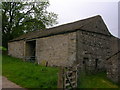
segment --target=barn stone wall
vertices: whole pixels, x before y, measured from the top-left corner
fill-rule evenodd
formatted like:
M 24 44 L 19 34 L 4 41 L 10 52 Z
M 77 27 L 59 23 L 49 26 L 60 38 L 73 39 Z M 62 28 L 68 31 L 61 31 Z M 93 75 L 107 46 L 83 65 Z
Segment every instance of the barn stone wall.
M 95 72 L 103 70 L 105 70 L 106 66 L 105 68 L 105 62 L 106 58 L 110 56 L 111 54 L 111 50 L 109 46 L 110 42 L 110 37 L 108 36 L 103 35 L 96 33 L 89 32 L 85 31 L 78 31 L 77 38 L 78 36 L 77 45 L 77 62 L 81 63 L 80 64 L 81 69 L 85 70 L 86 72 L 87 70 L 87 73 L 91 72 Z
M 22 39 L 21 41 L 17 41 L 8 43 L 8 55 L 19 58 L 24 58 L 24 53 L 25 47 L 25 43 Z
M 113 37 L 110 45 L 112 49 L 112 55 L 114 55 L 110 59 L 106 60 L 107 63 L 106 66 L 107 66 L 107 77 L 110 78 L 113 81 L 118 83 L 120 83 L 120 53 L 117 53 L 118 52 L 120 51 L 120 40 L 114 37 Z M 116 54 L 117 53 L 117 54 Z
M 74 62 L 76 59 L 76 32 L 72 32 L 74 33 L 69 33 L 65 34 L 52 36 L 48 37 L 40 38 L 36 40 L 36 54 L 37 60 L 39 64 L 48 64 L 50 66 L 71 66 Z
M 120 62 L 119 64 L 120 60 L 120 53 L 116 55 L 111 58 L 107 61 L 107 77 L 113 81 L 117 83 L 118 81 L 120 84 L 120 64 L 119 66 Z

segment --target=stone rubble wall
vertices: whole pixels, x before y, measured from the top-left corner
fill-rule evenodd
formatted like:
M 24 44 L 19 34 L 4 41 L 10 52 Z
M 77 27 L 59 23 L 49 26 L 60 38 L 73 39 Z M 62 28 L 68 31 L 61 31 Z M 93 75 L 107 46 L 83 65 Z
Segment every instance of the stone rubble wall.
M 77 35 L 78 38 L 77 43 L 78 47 L 77 45 L 77 59 L 80 64 L 81 69 L 84 69 L 84 67 L 89 71 L 92 72 L 99 71 L 103 70 L 104 71 L 106 67 L 105 64 L 106 57 L 107 59 L 111 54 L 111 50 L 109 46 L 110 42 L 110 37 L 108 36 L 103 35 L 95 33 L 84 31 L 78 31 L 79 33 Z M 86 62 L 86 66 L 84 66 L 83 62 Z M 98 60 L 97 63 L 97 68 L 96 65 L 96 60 Z M 85 58 L 88 61 L 84 61 Z
M 40 38 L 36 40 L 36 54 L 37 60 L 39 64 L 48 64 L 50 66 L 71 66 L 76 60 L 76 32 L 72 32 L 74 33 L 69 33 L 65 34 L 52 36 L 48 37 Z
M 118 51 L 120 51 L 120 40 L 118 38 L 112 37 L 112 40 L 110 45 L 112 49 L 112 55 L 114 55 L 114 56 L 113 56 L 110 59 L 106 60 L 107 64 L 106 66 L 107 66 L 107 77 L 110 78 L 113 81 L 118 83 L 120 83 L 120 53 L 116 54 L 115 53 L 117 53 Z M 115 54 L 115 55 L 114 54 Z

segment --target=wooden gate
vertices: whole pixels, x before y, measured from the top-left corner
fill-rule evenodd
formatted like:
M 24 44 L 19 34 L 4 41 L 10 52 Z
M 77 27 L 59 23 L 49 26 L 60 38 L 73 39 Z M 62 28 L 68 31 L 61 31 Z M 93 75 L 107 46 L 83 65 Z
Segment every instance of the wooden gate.
M 75 67 L 61 67 L 60 70 L 58 78 L 58 88 L 62 88 L 67 89 L 77 88 L 77 72 L 78 74 L 77 66 Z

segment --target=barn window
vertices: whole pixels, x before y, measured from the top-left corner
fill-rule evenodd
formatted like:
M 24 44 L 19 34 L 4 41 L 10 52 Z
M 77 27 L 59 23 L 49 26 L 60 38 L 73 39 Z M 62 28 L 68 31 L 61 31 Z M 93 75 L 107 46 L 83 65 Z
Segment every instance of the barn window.
M 87 63 L 89 60 L 89 58 L 85 57 L 83 59 L 83 70 L 85 70 L 86 72 L 87 68 Z
M 86 57 L 84 57 L 83 60 L 83 64 L 86 64 L 87 60 L 88 61 L 90 60 Z
M 95 59 L 95 68 L 99 67 L 98 66 L 98 59 Z
M 83 59 L 83 64 L 85 64 L 85 61 Z

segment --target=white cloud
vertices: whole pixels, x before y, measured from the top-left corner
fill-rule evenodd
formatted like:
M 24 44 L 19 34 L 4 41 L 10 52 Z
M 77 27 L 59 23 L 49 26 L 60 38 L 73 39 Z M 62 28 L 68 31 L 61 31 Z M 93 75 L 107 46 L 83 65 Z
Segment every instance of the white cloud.
M 118 36 L 118 4 L 118 0 L 96 0 L 98 1 L 92 0 L 87 1 L 89 0 L 50 0 L 50 4 L 51 4 L 49 8 L 47 9 L 50 11 L 52 11 L 58 14 L 58 18 L 59 18 L 58 20 L 59 24 L 57 25 L 59 25 L 63 24 L 68 23 L 79 20 L 93 16 L 97 15 L 101 15 L 103 18 L 105 22 L 106 23 L 109 30 L 113 35 Z

